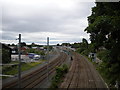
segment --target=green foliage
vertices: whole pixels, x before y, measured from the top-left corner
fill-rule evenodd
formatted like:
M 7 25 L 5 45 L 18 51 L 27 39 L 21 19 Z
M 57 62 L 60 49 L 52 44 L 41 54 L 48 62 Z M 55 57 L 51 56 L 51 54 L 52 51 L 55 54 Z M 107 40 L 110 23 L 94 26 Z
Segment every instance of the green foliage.
M 53 47 L 51 46 L 49 46 L 49 51 L 53 49 Z M 45 46 L 44 49 L 47 49 L 47 46 Z
M 21 47 L 26 46 L 26 43 L 25 42 L 21 42 Z
M 51 88 L 58 88 L 58 85 L 61 81 L 62 83 L 61 78 L 65 77 L 64 76 L 64 73 L 65 75 L 68 71 L 68 66 L 65 64 L 60 67 L 56 67 L 56 74 L 52 79 L 52 83 L 50 87 Z
M 84 37 L 82 40 L 82 47 L 88 49 L 88 42 Z
M 27 47 L 32 48 L 32 47 L 43 47 L 43 45 L 37 45 L 37 44 L 33 43 L 31 45 L 26 45 Z M 24 43 L 24 42 L 23 42 Z M 25 45 L 25 44 L 24 45 Z
M 3 66 L 2 69 L 2 73 L 8 75 L 14 75 L 18 73 L 18 65 L 13 65 L 15 66 Z M 26 63 L 22 62 L 21 65 L 21 71 L 24 71 L 29 69 L 35 66 L 40 64 L 42 62 L 38 62 Z
M 97 56 L 100 60 L 104 60 L 104 61 L 109 59 L 110 55 L 109 57 L 110 51 L 106 50 L 101 50 L 103 51 L 99 51 L 97 54 Z
M 73 48 L 79 48 L 81 43 L 75 43 L 70 46 Z
M 76 50 L 78 53 L 82 53 L 85 49 L 83 48 L 79 48 Z
M 60 46 L 60 44 L 57 44 L 57 46 Z
M 90 38 L 93 51 L 98 52 L 99 53 L 97 55 L 103 62 L 101 64 L 99 68 L 99 70 L 104 78 L 107 82 L 109 84 L 110 84 L 114 85 L 116 80 L 119 80 L 120 82 L 120 70 L 119 72 L 120 64 L 120 32 L 120 27 L 119 22 L 120 24 L 120 2 L 113 2 L 115 3 L 107 2 L 109 3 L 101 2 L 96 2 L 96 6 L 92 8 L 92 12 L 91 16 L 88 17 L 89 26 L 84 30 L 88 32 L 86 33 L 90 33 Z M 105 47 L 107 49 L 99 52 L 97 51 L 99 51 L 100 46 L 101 47 Z
M 79 45 L 76 51 L 76 52 L 86 55 L 87 57 L 90 51 L 89 48 L 89 45 L 86 39 L 84 38 L 83 38 L 81 43 L 79 43 Z
M 65 64 L 63 64 L 63 73 L 67 73 L 68 71 L 68 66 Z
M 52 50 L 54 48 L 51 46 L 49 46 L 49 50 Z
M 10 59 L 11 55 L 10 57 L 11 54 L 9 50 L 2 48 L 2 53 L 1 51 L 2 55 L 2 63 L 7 63 L 11 62 L 11 57 Z
M 40 55 L 45 55 L 44 51 L 42 51 L 35 49 L 29 48 L 31 49 L 27 49 L 27 52 L 30 53 L 34 53 Z
M 69 43 L 62 43 L 62 46 L 71 46 L 71 44 Z
M 90 50 L 86 49 L 80 54 L 85 54 L 83 55 L 88 56 L 89 55 L 89 51 Z

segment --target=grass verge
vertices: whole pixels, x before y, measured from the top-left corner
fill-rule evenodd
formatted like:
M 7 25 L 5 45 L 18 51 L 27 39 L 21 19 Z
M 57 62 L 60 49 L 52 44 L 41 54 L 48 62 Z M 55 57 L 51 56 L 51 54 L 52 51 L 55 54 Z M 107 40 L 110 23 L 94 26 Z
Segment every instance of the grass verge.
M 3 66 L 2 69 L 2 74 L 7 75 L 14 75 L 18 73 L 18 65 L 13 65 L 15 66 Z M 46 60 L 41 60 L 38 62 L 34 62 L 28 63 L 22 62 L 21 65 L 21 70 L 22 72 L 30 69 L 40 64 Z M 18 64 L 18 62 L 12 62 L 9 64 Z M 7 78 L 8 77 L 3 77 L 3 79 Z

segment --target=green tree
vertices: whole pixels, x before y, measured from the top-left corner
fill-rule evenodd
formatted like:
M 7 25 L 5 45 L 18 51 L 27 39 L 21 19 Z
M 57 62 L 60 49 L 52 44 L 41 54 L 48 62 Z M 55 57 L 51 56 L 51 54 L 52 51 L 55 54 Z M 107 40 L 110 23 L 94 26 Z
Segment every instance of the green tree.
M 70 46 L 73 48 L 79 48 L 81 44 L 82 43 L 75 43 Z
M 69 43 L 62 43 L 62 46 L 71 46 L 71 44 Z
M 26 43 L 25 42 L 21 42 L 21 47 L 26 46 Z
M 92 12 L 91 16 L 88 17 L 89 26 L 84 30 L 88 32 L 86 33 L 90 33 L 90 38 L 92 46 L 93 44 L 93 49 L 97 52 L 100 47 L 105 47 L 106 49 L 109 53 L 105 53 L 107 54 L 103 56 L 105 57 L 108 56 L 110 57 L 104 58 L 103 63 L 104 67 L 102 67 L 102 68 L 106 75 L 106 79 L 107 79 L 109 83 L 115 84 L 116 79 L 117 80 L 120 80 L 120 70 L 119 72 L 120 64 L 120 33 L 120 24 L 119 26 L 120 20 L 120 2 L 113 2 L 115 3 L 107 2 L 96 2 L 96 6 L 92 8 Z
M 60 46 L 60 44 L 57 44 L 57 46 Z
M 82 40 L 82 46 L 87 49 L 88 49 L 88 42 L 84 37 Z
M 2 63 L 7 63 L 11 62 L 11 59 L 9 53 L 11 52 L 9 50 L 2 48 Z

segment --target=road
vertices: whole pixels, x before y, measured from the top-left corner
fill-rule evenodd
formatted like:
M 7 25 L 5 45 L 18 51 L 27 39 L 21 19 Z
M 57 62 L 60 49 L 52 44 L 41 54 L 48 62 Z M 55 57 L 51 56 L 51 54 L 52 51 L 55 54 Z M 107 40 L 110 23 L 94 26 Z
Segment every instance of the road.
M 66 75 L 64 79 L 62 84 L 61 84 L 59 88 L 97 88 L 95 89 L 103 88 L 107 89 L 107 87 L 105 83 L 99 74 L 96 70 L 92 63 L 87 60 L 86 58 L 79 54 L 75 53 L 74 52 L 74 56 L 73 61 L 68 73 Z

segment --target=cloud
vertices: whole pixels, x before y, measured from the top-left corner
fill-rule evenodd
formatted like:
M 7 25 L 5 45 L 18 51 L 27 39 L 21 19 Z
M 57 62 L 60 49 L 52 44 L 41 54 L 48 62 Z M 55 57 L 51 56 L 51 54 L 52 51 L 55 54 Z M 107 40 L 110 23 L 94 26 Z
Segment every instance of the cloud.
M 83 37 L 87 39 L 89 38 L 87 33 L 84 32 L 84 30 L 87 26 L 88 25 L 87 18 L 91 13 L 91 7 L 95 6 L 94 2 L 82 2 L 79 0 L 18 0 L 5 0 L 3 1 L 2 24 L 2 38 L 4 42 L 8 39 L 13 39 L 17 37 L 19 33 L 21 33 L 24 41 L 29 43 L 34 42 L 38 43 L 41 39 L 41 42 L 45 44 L 46 37 L 48 37 L 48 35 L 51 39 L 51 44 L 55 44 L 65 42 L 75 42 L 79 41 L 79 37 Z

